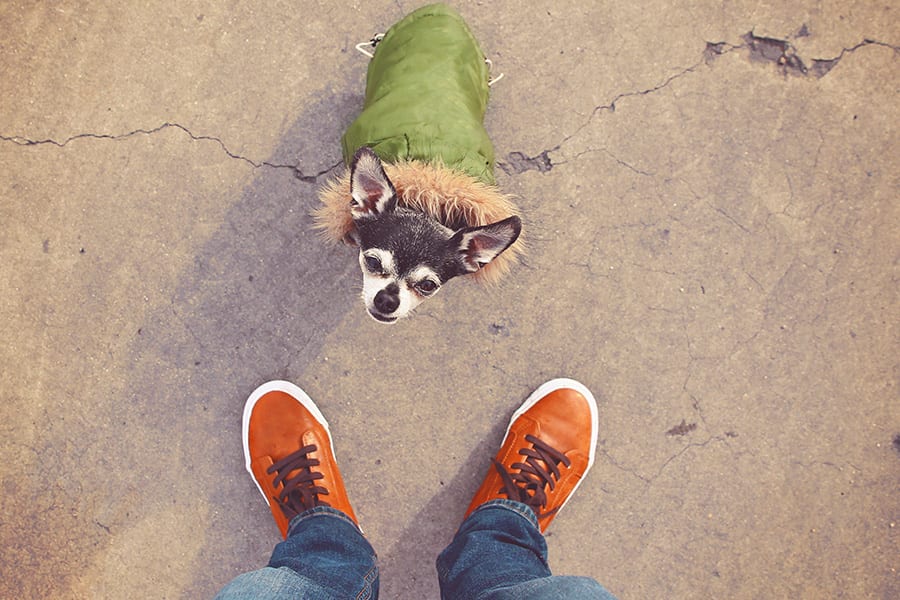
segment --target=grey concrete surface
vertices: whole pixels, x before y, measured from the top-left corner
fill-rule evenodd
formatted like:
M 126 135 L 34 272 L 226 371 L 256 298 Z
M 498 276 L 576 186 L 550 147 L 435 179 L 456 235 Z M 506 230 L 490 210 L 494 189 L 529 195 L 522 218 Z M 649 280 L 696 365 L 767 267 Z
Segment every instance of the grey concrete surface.
M 352 48 L 419 5 L 411 2 L 63 2 L 0 2 L 0 469 L 0 597 L 19 598 L 209 598 L 234 575 L 263 565 L 279 534 L 241 462 L 240 413 L 247 394 L 266 379 L 287 378 L 306 388 L 330 420 L 341 466 L 362 525 L 380 554 L 382 598 L 437 598 L 433 559 L 451 537 L 515 406 L 544 379 L 564 375 L 580 379 L 598 395 L 602 428 L 597 464 L 548 533 L 551 566 L 556 573 L 594 576 L 622 598 L 900 598 L 900 483 L 898 131 L 898 14 L 893 2 L 506 2 L 457 4 L 504 78 L 493 90 L 487 124 L 500 157 L 499 184 L 519 198 L 531 253 L 504 283 L 488 288 L 456 280 L 409 320 L 388 328 L 364 315 L 354 254 L 325 244 L 310 230 L 317 186 L 341 170 L 338 138 L 360 107 L 367 60 Z

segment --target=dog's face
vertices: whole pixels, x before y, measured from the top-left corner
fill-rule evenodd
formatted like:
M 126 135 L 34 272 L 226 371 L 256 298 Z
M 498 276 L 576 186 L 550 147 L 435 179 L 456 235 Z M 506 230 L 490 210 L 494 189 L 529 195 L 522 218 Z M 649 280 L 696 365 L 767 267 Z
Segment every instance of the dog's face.
M 514 216 L 495 223 L 479 227 L 466 227 L 456 230 L 450 229 L 424 213 L 397 206 L 397 196 L 393 185 L 386 175 L 380 160 L 369 148 L 360 148 L 354 157 L 351 166 L 351 211 L 356 229 L 354 239 L 360 248 L 359 261 L 363 276 L 363 299 L 370 315 L 381 323 L 393 323 L 406 316 L 424 300 L 433 295 L 451 278 L 476 271 L 498 256 L 516 240 L 521 230 L 520 218 Z

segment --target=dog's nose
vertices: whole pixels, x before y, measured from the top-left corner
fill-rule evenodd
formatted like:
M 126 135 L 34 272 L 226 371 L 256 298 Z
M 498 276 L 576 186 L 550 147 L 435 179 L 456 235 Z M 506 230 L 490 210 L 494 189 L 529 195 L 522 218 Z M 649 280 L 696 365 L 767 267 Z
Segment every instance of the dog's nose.
M 385 290 L 380 290 L 376 295 L 374 299 L 374 304 L 376 309 L 383 314 L 387 315 L 393 313 L 398 308 L 400 301 L 398 296 L 391 294 Z

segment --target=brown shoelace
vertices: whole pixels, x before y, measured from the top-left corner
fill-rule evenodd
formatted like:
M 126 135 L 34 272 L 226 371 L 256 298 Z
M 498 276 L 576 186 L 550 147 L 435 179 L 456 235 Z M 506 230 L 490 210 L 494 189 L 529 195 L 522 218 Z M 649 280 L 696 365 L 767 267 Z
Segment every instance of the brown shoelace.
M 317 445 L 308 445 L 287 456 L 275 463 L 266 470 L 268 474 L 276 473 L 273 484 L 276 489 L 283 482 L 283 488 L 275 498 L 288 520 L 304 511 L 319 506 L 330 506 L 327 502 L 320 500 L 320 496 L 330 494 L 326 488 L 315 485 L 316 481 L 324 478 L 323 474 L 313 471 L 312 468 L 320 464 L 319 460 L 308 455 L 317 451 Z
M 551 447 L 534 436 L 526 435 L 524 439 L 533 446 L 520 449 L 518 453 L 526 457 L 524 461 L 513 463 L 508 471 L 497 459 L 491 459 L 505 484 L 500 491 L 510 499 L 524 503 L 533 509 L 539 519 L 554 514 L 558 508 L 542 513 L 548 502 L 547 487 L 552 491 L 560 477 L 559 463 L 568 468 L 572 463 L 563 453 Z

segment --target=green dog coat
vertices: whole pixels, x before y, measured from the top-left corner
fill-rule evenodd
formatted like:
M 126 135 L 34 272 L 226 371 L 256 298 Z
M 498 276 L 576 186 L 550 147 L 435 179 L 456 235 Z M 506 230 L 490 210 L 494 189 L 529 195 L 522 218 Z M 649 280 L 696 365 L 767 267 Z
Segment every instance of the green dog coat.
M 384 162 L 393 163 L 410 160 L 438 163 L 469 175 L 487 184 L 494 185 L 494 150 L 483 124 L 489 92 L 489 72 L 479 45 L 461 16 L 454 9 L 442 4 L 433 4 L 414 11 L 391 27 L 377 45 L 367 73 L 364 109 L 346 131 L 342 139 L 343 160 L 348 164 L 358 147 L 369 146 Z

